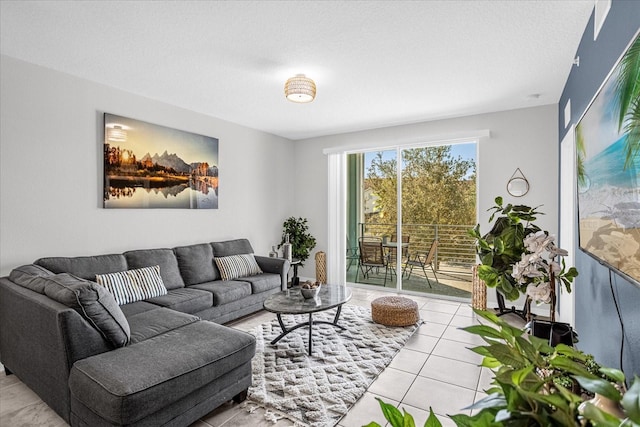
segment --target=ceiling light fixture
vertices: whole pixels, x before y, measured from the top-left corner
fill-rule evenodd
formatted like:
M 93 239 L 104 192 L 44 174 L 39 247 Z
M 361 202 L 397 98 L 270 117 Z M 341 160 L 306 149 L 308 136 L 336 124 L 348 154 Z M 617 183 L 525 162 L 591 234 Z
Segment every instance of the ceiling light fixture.
M 316 86 L 314 81 L 303 74 L 299 74 L 288 79 L 285 84 L 284 91 L 286 98 L 290 101 L 298 103 L 307 103 L 314 100 L 316 93 Z

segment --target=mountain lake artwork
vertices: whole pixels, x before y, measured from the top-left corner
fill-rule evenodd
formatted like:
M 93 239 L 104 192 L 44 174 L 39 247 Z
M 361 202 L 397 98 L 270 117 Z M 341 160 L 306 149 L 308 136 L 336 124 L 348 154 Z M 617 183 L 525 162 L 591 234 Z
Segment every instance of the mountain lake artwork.
M 170 208 L 193 209 L 217 209 L 219 184 L 218 177 L 218 139 L 115 115 L 104 113 L 104 190 L 103 199 L 105 208 Z

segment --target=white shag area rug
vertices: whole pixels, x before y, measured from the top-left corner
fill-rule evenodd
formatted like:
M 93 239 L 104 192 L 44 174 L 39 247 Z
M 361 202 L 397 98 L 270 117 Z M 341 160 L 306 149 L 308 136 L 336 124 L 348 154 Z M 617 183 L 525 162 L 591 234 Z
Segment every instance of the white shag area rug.
M 302 327 L 290 333 L 274 345 L 269 343 L 282 332 L 277 319 L 259 326 L 251 332 L 256 336 L 257 344 L 256 354 L 252 361 L 253 383 L 249 389 L 248 404 L 250 410 L 262 407 L 266 409 L 266 417 L 275 422 L 279 418 L 287 418 L 299 425 L 318 427 L 333 427 L 341 419 L 391 361 L 396 354 L 416 330 L 418 325 L 403 327 L 389 327 L 372 322 L 369 308 L 344 305 L 338 323 L 347 329 L 345 331 L 327 324 L 313 325 L 313 354 L 308 356 L 308 327 Z M 284 324 L 288 327 L 308 320 L 308 315 L 283 315 Z M 313 314 L 313 320 L 333 321 L 335 309 Z

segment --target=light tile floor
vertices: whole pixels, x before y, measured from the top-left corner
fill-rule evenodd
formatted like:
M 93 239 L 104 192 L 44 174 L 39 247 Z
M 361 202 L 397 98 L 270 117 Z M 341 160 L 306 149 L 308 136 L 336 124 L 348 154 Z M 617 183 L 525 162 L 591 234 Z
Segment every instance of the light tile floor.
M 360 427 L 374 420 L 384 426 L 385 422 L 376 397 L 407 411 L 413 415 L 417 425 L 423 425 L 431 406 L 445 427 L 456 425 L 445 415 L 464 412 L 463 408 L 484 396 L 491 380 L 491 371 L 480 367 L 481 357 L 467 349 L 482 342 L 475 337 L 457 328 L 479 323 L 468 304 L 417 296 L 407 296 L 418 303 L 421 315 L 425 322 L 411 338 L 390 364 L 371 385 L 365 394 L 339 423 L 339 427 Z M 68 425 L 14 375 L 6 376 L 0 372 L 0 426 L 65 426 Z M 264 409 L 249 413 L 243 404 L 226 403 L 192 425 L 192 427 L 281 427 L 294 425 L 289 420 L 281 419 L 275 424 L 265 419 Z M 247 331 L 274 318 L 274 314 L 262 311 L 227 325 Z M 371 300 L 391 293 L 353 287 L 353 296 L 349 304 L 370 307 Z M 506 319 L 518 326 L 522 326 L 519 318 L 513 316 Z

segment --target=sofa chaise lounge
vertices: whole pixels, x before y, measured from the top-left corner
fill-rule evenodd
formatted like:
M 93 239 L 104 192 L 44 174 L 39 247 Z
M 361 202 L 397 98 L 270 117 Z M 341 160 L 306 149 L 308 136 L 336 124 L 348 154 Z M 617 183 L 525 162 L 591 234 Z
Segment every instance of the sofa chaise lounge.
M 82 257 L 54 257 L 38 259 L 32 264 L 16 268 L 6 277 L 0 278 L 0 359 L 8 375 L 14 373 L 64 419 L 73 426 L 129 425 L 134 426 L 187 426 L 228 400 L 243 401 L 251 381 L 251 360 L 255 353 L 255 337 L 222 324 L 259 310 L 267 296 L 286 289 L 289 264 L 285 259 L 255 256 L 248 239 L 228 241 L 198 244 L 167 249 L 145 249 L 116 254 Z

